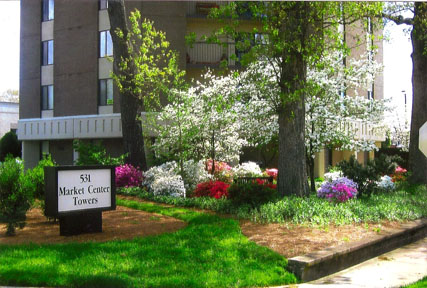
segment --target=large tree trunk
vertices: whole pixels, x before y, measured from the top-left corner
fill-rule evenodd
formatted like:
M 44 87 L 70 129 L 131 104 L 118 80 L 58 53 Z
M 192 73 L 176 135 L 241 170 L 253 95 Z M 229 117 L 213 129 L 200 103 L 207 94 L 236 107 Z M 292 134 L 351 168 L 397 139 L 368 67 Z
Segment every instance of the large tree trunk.
M 147 166 L 144 148 L 144 141 L 142 131 L 142 124 L 139 115 L 141 104 L 141 100 L 138 99 L 138 95 L 134 95 L 131 91 L 135 91 L 134 87 L 128 87 L 120 93 L 120 103 L 122 127 L 123 141 L 124 150 L 128 153 L 127 162 L 134 166 L 138 166 L 146 171 Z M 128 41 L 123 40 L 118 37 L 114 31 L 118 28 L 122 30 L 125 38 L 128 33 L 127 19 L 124 0 L 108 0 L 108 11 L 110 22 L 112 39 L 114 50 L 114 73 L 124 75 L 128 79 L 134 77 L 136 71 L 135 67 L 130 67 L 125 71 L 120 71 L 118 65 L 122 59 L 127 59 L 132 57 L 129 53 L 129 48 L 132 44 Z M 132 81 L 125 81 L 131 85 Z
M 307 178 L 305 146 L 305 97 L 303 91 L 306 78 L 306 74 L 307 64 L 303 55 L 305 39 L 309 37 L 308 32 L 309 24 L 306 20 L 306 10 L 308 6 L 302 2 L 296 2 L 292 10 L 288 11 L 287 18 L 281 23 L 280 32 L 283 37 L 286 41 L 300 43 L 302 47 L 295 47 L 292 49 L 284 49 L 281 56 L 281 69 L 280 82 L 282 105 L 278 112 L 279 136 L 278 177 L 277 184 L 279 195 L 293 195 L 304 196 L 309 194 Z
M 410 180 L 413 183 L 422 183 L 427 184 L 427 157 L 418 149 L 419 141 L 419 129 L 427 120 L 427 40 L 426 36 L 427 28 L 427 3 L 416 2 L 415 4 L 414 23 L 411 35 L 413 48 L 412 58 L 413 64 L 413 73 L 412 77 L 413 93 L 413 98 L 411 122 L 409 157 L 409 168 L 412 173 Z

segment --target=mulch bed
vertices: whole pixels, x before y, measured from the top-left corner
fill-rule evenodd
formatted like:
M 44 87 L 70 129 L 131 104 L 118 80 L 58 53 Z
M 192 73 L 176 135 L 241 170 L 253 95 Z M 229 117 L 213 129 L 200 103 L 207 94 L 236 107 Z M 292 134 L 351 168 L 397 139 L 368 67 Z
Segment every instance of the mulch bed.
M 119 206 L 118 205 L 116 210 L 103 212 L 103 233 L 84 234 L 72 236 L 59 236 L 59 224 L 46 219 L 39 208 L 34 208 L 28 211 L 26 225 L 23 229 L 16 229 L 16 236 L 10 237 L 5 236 L 6 224 L 0 224 L 0 244 L 21 244 L 34 243 L 39 244 L 56 243 L 83 242 L 94 241 L 98 242 L 122 239 L 131 239 L 137 237 L 142 237 L 152 235 L 156 235 L 168 232 L 173 232 L 186 226 L 185 222 L 174 218 Z

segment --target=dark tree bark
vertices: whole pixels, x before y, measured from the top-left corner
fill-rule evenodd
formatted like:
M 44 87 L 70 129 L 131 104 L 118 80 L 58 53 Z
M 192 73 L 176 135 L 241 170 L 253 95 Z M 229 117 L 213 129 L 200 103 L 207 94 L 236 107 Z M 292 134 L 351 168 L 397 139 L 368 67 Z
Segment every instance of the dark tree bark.
M 427 120 L 427 3 L 417 2 L 416 1 L 415 6 L 413 22 L 413 28 L 411 35 L 413 50 L 412 56 L 413 66 L 412 84 L 413 86 L 413 98 L 411 122 L 409 157 L 409 168 L 412 173 L 412 175 L 409 180 L 413 183 L 422 183 L 427 184 L 427 157 L 418 149 L 419 141 L 419 129 Z
M 142 125 L 139 113 L 142 106 L 141 101 L 138 96 L 132 93 L 135 87 L 128 87 L 120 93 L 120 103 L 123 139 L 123 144 L 124 150 L 128 153 L 127 162 L 136 167 L 138 166 L 145 171 L 147 166 L 144 148 L 144 140 L 142 132 Z M 127 39 L 128 32 L 128 28 L 126 20 L 127 16 L 125 8 L 124 0 L 108 0 L 108 11 L 111 29 L 110 28 L 113 43 L 114 53 L 114 73 L 117 75 L 124 75 L 128 79 L 133 79 L 137 68 L 131 66 L 125 71 L 121 71 L 118 66 L 122 59 L 128 59 L 132 57 L 128 52 L 131 45 L 130 41 L 126 41 L 119 38 L 114 31 L 118 28 L 122 30 L 125 37 L 122 39 Z M 129 85 L 133 85 L 131 81 L 126 81 Z
M 281 72 L 279 85 L 281 89 L 282 105 L 278 112 L 279 136 L 279 158 L 278 169 L 279 173 L 277 182 L 278 190 L 281 195 L 290 195 L 305 196 L 309 194 L 306 165 L 305 146 L 305 99 L 303 91 L 306 75 L 306 69 L 307 65 L 303 54 L 306 36 L 308 38 L 309 24 L 306 20 L 308 6 L 302 2 L 296 2 L 292 10 L 288 12 L 289 17 L 283 20 L 280 29 L 280 33 L 287 36 L 282 38 L 292 43 L 293 39 L 297 43 L 301 43 L 300 50 L 296 47 L 288 50 L 284 49 L 282 53 Z

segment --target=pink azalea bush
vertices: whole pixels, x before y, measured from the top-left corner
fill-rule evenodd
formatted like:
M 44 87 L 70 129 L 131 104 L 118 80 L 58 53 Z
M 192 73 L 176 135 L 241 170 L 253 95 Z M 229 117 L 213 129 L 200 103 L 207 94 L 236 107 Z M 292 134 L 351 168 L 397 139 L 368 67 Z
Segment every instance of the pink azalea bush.
M 139 170 L 139 167 L 136 168 L 130 164 L 125 164 L 123 165 L 117 166 L 115 169 L 115 179 L 116 187 L 129 187 L 140 186 L 143 180 L 142 171 Z
M 265 171 L 265 173 L 269 176 L 275 178 L 273 179 L 277 179 L 278 171 L 278 169 L 274 168 L 270 168 L 269 170 L 268 167 Z

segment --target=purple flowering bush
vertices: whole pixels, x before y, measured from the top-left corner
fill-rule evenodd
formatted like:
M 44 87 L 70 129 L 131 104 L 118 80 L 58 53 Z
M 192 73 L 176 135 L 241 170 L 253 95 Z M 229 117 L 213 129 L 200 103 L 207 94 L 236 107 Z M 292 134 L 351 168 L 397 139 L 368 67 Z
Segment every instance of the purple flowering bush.
M 140 186 L 143 180 L 142 171 L 141 171 L 130 164 L 125 164 L 123 165 L 117 166 L 115 169 L 115 177 L 116 187 L 129 187 Z
M 323 182 L 321 186 L 317 191 L 317 196 L 321 198 L 325 198 L 330 200 L 334 200 L 338 202 L 344 202 L 352 198 L 356 197 L 357 193 L 357 184 L 351 180 L 345 177 L 341 177 L 331 181 L 327 181 Z

